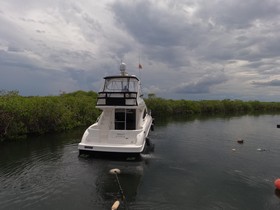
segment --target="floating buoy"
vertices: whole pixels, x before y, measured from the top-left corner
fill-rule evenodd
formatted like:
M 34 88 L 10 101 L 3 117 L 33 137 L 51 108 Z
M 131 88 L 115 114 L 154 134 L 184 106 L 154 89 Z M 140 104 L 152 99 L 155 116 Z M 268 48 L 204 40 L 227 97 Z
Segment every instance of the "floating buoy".
M 120 169 L 114 168 L 116 169 L 112 169 L 108 172 L 111 174 L 120 174 Z
M 121 203 L 117 200 L 118 201 L 115 201 L 111 208 L 111 210 L 117 210 L 120 204 Z
M 240 144 L 243 144 L 244 142 L 244 140 L 243 139 L 239 139 L 236 141 Z
M 277 189 L 280 190 L 280 178 L 279 178 L 275 180 L 274 184 Z
M 262 151 L 266 151 L 266 149 L 260 148 L 258 148 L 257 151 L 264 152 Z

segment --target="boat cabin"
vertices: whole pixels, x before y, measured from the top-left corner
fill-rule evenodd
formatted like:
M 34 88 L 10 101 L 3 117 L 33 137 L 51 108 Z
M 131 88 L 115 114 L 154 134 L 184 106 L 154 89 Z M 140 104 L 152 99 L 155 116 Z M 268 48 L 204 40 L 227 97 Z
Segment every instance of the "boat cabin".
M 120 75 L 118 76 L 111 76 L 105 77 L 104 85 L 103 86 L 98 94 L 97 103 L 96 107 L 102 109 L 107 109 L 106 113 L 109 113 L 108 109 L 112 109 L 112 114 L 111 119 L 114 119 L 114 121 L 110 128 L 116 130 L 134 130 L 139 129 L 139 120 L 141 117 L 141 113 L 145 116 L 147 112 L 145 107 L 139 106 L 143 100 L 141 92 L 140 83 L 139 79 L 135 76 L 131 75 Z

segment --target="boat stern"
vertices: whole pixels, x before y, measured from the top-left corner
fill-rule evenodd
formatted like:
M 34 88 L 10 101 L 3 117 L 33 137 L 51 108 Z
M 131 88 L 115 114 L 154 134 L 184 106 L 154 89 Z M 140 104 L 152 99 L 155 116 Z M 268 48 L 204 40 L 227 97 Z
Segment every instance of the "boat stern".
M 125 153 L 130 154 L 128 153 L 138 154 L 143 152 L 146 143 L 145 134 L 144 130 L 136 130 L 126 131 L 118 130 L 102 131 L 98 129 L 87 129 L 84 134 L 81 143 L 78 144 L 79 151 L 94 152 L 100 152 L 121 153 Z

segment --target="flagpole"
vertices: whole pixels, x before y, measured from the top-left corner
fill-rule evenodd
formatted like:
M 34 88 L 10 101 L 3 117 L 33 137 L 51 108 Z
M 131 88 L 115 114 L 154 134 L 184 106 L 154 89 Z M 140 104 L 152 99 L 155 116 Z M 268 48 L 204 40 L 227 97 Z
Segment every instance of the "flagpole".
M 141 71 L 140 71 L 142 68 L 142 66 L 140 62 L 140 56 L 139 54 L 138 60 L 139 64 L 138 65 L 139 75 L 140 81 L 142 79 L 141 76 Z
M 142 66 L 140 60 L 140 56 L 139 54 L 138 61 L 139 62 L 138 67 L 139 75 L 140 83 L 141 93 L 142 91 L 142 82 L 141 84 L 142 80 L 142 77 L 141 72 Z M 142 94 L 143 94 L 143 93 L 142 92 Z

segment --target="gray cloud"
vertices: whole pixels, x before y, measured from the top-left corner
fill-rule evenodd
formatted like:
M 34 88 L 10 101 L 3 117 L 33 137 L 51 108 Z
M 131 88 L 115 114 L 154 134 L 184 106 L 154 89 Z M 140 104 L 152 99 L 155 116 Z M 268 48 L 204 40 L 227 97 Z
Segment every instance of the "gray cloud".
M 178 40 L 176 34 L 180 34 L 179 30 L 184 26 L 176 21 L 178 17 L 160 9 L 156 5 L 149 1 L 134 1 L 128 4 L 124 1 L 119 1 L 112 4 L 112 11 L 114 12 L 118 26 L 123 27 L 135 38 L 141 43 L 148 45 L 150 44 L 154 46 L 171 46 L 180 44 L 180 40 Z
M 184 58 L 187 52 L 198 46 L 200 39 L 204 36 L 203 33 L 207 30 L 197 23 L 192 22 L 192 20 L 185 15 L 185 11 L 177 8 L 163 8 L 159 7 L 156 1 L 135 1 L 128 3 L 125 1 L 116 1 L 112 6 L 112 10 L 115 16 L 117 26 L 121 27 L 126 31 L 143 46 L 142 48 L 151 60 L 156 60 L 167 63 L 171 66 L 183 66 L 188 64 L 188 59 Z
M 179 87 L 175 89 L 175 92 L 178 93 L 200 94 L 203 93 L 210 93 L 211 88 L 215 86 L 223 83 L 227 81 L 229 79 L 222 73 L 218 73 L 216 74 L 211 74 L 203 76 L 202 78 L 195 82 L 192 82 L 185 84 L 180 85 Z
M 274 79 L 274 80 L 262 82 L 260 81 L 254 81 L 253 80 L 252 85 L 257 86 L 263 86 L 261 87 L 266 86 L 276 86 L 276 87 L 280 86 L 280 80 L 276 79 Z
M 118 65 L 121 60 L 125 61 L 131 74 L 138 73 L 137 66 L 139 57 L 144 68 L 141 72 L 146 91 L 155 93 L 162 96 L 183 98 L 192 97 L 196 99 L 203 98 L 221 98 L 229 96 L 244 99 L 249 96 L 256 99 L 267 95 L 266 100 L 280 98 L 280 94 L 273 89 L 278 87 L 280 56 L 280 5 L 278 0 L 257 1 L 231 0 L 226 1 L 180 0 L 169 1 L 143 0 L 126 1 L 118 0 L 90 1 L 86 0 L 82 2 L 61 0 L 40 1 L 30 0 L 24 2 L 17 0 L 11 0 L 0 4 L 0 24 L 4 30 L 0 30 L 0 89 L 18 89 L 23 95 L 36 94 L 54 94 L 62 90 L 67 92 L 76 89 L 93 90 L 97 91 L 102 77 L 106 75 L 118 73 Z M 19 75 L 16 80 L 12 75 Z M 258 86 L 263 88 L 253 88 Z
M 280 17 L 279 16 L 280 9 L 278 0 L 272 0 L 264 1 L 260 0 L 252 1 L 246 1 L 246 2 L 239 0 L 230 0 L 226 1 L 220 1 L 210 2 L 212 1 L 204 2 L 203 0 L 203 4 L 200 4 L 200 8 L 198 12 L 198 15 L 204 18 L 212 18 L 212 21 L 228 29 L 241 29 L 248 28 L 252 27 L 255 21 L 263 20 L 264 21 L 269 21 L 276 16 Z

